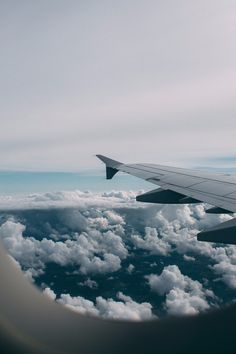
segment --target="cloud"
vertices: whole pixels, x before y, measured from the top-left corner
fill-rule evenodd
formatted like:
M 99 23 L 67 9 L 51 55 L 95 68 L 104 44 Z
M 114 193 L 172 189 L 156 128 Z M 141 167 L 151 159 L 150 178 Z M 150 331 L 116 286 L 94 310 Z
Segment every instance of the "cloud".
M 146 277 L 150 286 L 152 290 L 156 292 L 160 295 L 163 295 L 169 292 L 172 288 L 177 287 L 184 289 L 187 285 L 188 278 L 181 274 L 180 270 L 179 269 L 176 265 L 171 265 L 166 267 L 165 267 L 161 274 L 161 275 L 158 276 L 154 274 L 152 274 Z
M 207 310 L 210 306 L 207 301 L 207 297 L 214 298 L 213 292 L 209 290 L 205 290 L 200 282 L 192 280 L 191 278 L 182 274 L 179 269 L 176 265 L 170 265 L 165 267 L 160 275 L 151 274 L 146 277 L 152 291 L 156 292 L 160 295 L 166 295 L 166 299 L 165 306 L 168 314 L 175 315 L 195 314 L 201 311 Z
M 27 272 L 33 276 L 39 275 L 45 267 L 45 263 L 53 262 L 62 266 L 71 265 L 79 265 L 81 273 L 85 274 L 94 273 L 108 273 L 116 271 L 121 268 L 121 261 L 127 257 L 128 252 L 122 239 L 120 236 L 109 230 L 102 232 L 94 229 L 93 226 L 87 232 L 75 233 L 63 242 L 45 238 L 38 240 L 33 237 L 24 237 L 23 234 L 26 230 L 26 226 L 11 219 L 3 223 L 0 228 L 0 235 L 6 248 L 9 252 L 23 267 L 28 268 Z M 77 217 L 77 214 L 72 214 L 71 219 L 73 215 Z M 34 271 L 30 271 L 31 267 Z
M 130 274 L 132 274 L 135 268 L 136 267 L 132 264 L 129 264 L 128 268 L 127 266 L 127 272 Z
M 205 298 L 201 296 L 198 294 L 190 293 L 178 288 L 174 288 L 167 294 L 166 299 L 166 306 L 168 314 L 173 315 L 190 315 L 199 313 L 200 311 L 204 311 L 206 310 L 210 307 Z
M 62 294 L 57 301 L 60 303 L 65 305 L 73 310 L 78 312 L 82 314 L 86 314 L 96 316 L 100 316 L 104 318 L 115 319 L 120 319 L 136 321 L 153 319 L 152 308 L 151 304 L 146 302 L 140 303 L 135 302 L 131 297 L 127 296 L 120 292 L 117 292 L 117 298 L 121 301 L 116 301 L 110 298 L 105 300 L 102 296 L 97 297 L 95 303 L 91 301 L 85 299 L 79 296 L 77 297 L 72 297 L 68 294 Z M 51 296 L 51 293 L 48 294 Z
M 135 202 L 136 192 L 129 192 L 117 191 L 98 193 L 71 191 L 40 194 L 32 194 L 27 196 L 9 197 L 4 196 L 0 197 L 0 208 L 8 211 L 0 228 L 0 234 L 7 249 L 24 267 L 29 268 L 28 275 L 37 276 L 36 269 L 43 271 L 46 262 L 54 262 L 63 266 L 70 264 L 79 266 L 82 274 L 113 272 L 120 269 L 122 260 L 128 257 L 127 237 L 132 241 L 134 246 L 156 255 L 170 256 L 172 252 L 177 252 L 185 257 L 193 257 L 198 254 L 209 258 L 216 263 L 212 268 L 228 286 L 235 287 L 236 281 L 233 270 L 234 262 L 234 250 L 229 247 L 216 247 L 212 244 L 197 241 L 196 234 L 200 231 L 232 218 L 227 215 L 206 215 L 204 204 L 191 206 L 187 205 L 173 206 L 149 205 Z
M 83 282 L 80 282 L 79 285 L 88 287 L 92 289 L 94 289 L 98 288 L 98 283 L 96 281 L 92 280 L 89 278 Z
M 209 243 L 201 242 L 197 241 L 196 235 L 200 230 L 204 230 L 210 227 L 229 219 L 230 216 L 206 215 L 204 205 L 190 206 L 191 205 L 176 206 L 168 205 L 159 210 L 154 217 L 152 216 L 147 222 L 148 225 L 157 229 L 160 237 L 162 241 L 172 246 L 180 254 L 185 254 L 189 252 L 202 255 L 209 256 L 214 252 L 214 246 Z
M 85 315 L 99 316 L 99 311 L 96 307 L 92 301 L 85 299 L 84 298 L 79 296 L 75 297 L 73 297 L 68 294 L 61 294 L 60 298 L 57 301 L 62 304 L 75 311 Z
M 197 241 L 195 234 L 232 217 L 225 215 L 209 215 L 205 213 L 206 205 L 181 205 L 177 206 L 167 205 L 151 205 L 135 202 L 135 192 L 115 192 L 95 193 L 75 191 L 40 194 L 32 194 L 27 196 L 11 197 L 0 197 L 0 209 L 7 209 L 1 216 L 0 236 L 6 248 L 22 268 L 28 278 L 33 281 L 44 273 L 49 263 L 54 263 L 64 267 L 70 266 L 74 267 L 73 273 L 88 276 L 110 274 L 120 270 L 124 264 L 126 274 L 134 276 L 139 272 L 139 268 L 134 259 L 136 249 L 155 258 L 149 266 L 158 267 L 164 261 L 165 265 L 169 263 L 160 274 L 149 274 L 147 278 L 151 289 L 161 296 L 165 296 L 164 310 L 170 314 L 195 313 L 206 310 L 217 302 L 212 293 L 204 288 L 201 283 L 182 274 L 177 266 L 173 265 L 174 261 L 188 262 L 187 266 L 195 267 L 194 260 L 201 256 L 206 260 L 203 266 L 208 268 L 215 280 L 219 280 L 232 289 L 236 289 L 236 251 L 234 246 L 223 246 Z M 113 306 L 111 302 L 102 298 L 100 302 L 92 304 L 85 302 L 83 308 L 92 306 L 94 312 L 101 312 L 103 300 L 108 304 Z M 95 289 L 100 283 L 88 278 L 79 284 Z M 137 271 L 133 272 L 134 266 Z
M 195 258 L 190 256 L 184 255 L 183 254 L 183 259 L 186 261 L 195 261 Z
M 142 249 L 150 251 L 153 254 L 158 255 L 162 255 L 167 256 L 171 249 L 171 246 L 166 242 L 161 239 L 158 235 L 157 229 L 155 228 L 146 227 L 145 230 L 145 234 L 144 238 L 143 238 L 138 235 L 132 235 L 131 238 L 135 246 Z
M 173 251 L 183 255 L 184 259 L 187 261 L 193 260 L 194 255 L 201 255 L 216 263 L 212 268 L 215 273 L 221 276 L 221 280 L 228 286 L 234 289 L 236 288 L 236 274 L 235 270 L 236 258 L 235 246 L 222 246 L 215 244 L 204 242 L 199 242 L 196 237 L 199 231 L 204 230 L 231 219 L 232 217 L 228 215 L 212 215 L 206 214 L 205 210 L 206 206 L 202 204 L 194 206 L 187 205 L 179 206 L 172 206 L 170 205 L 164 206 L 153 215 L 153 211 L 150 211 L 150 217 L 148 217 L 147 209 L 145 214 L 146 224 L 150 228 L 157 231 L 152 231 L 152 237 L 149 236 L 150 232 L 143 237 L 134 230 L 131 237 L 136 247 L 147 250 L 151 253 L 165 255 L 170 255 Z M 135 224 L 135 220 L 131 221 Z
M 98 213 L 97 215 L 101 215 L 102 210 L 106 209 L 105 217 L 114 223 L 114 218 L 118 218 L 120 224 L 122 221 L 112 208 L 126 207 L 139 208 L 143 208 L 135 202 L 135 198 L 137 193 L 133 191 L 114 191 L 99 193 L 85 192 L 77 190 L 73 191 L 64 191 L 41 193 L 43 194 L 38 193 L 26 195 L 18 195 L 10 196 L 0 195 L 0 209 L 4 211 L 25 210 L 41 210 L 70 209 L 74 208 L 80 211 L 85 212 L 85 216 L 88 217 L 87 213 L 88 209 L 91 209 L 91 216 L 93 216 L 93 212 Z
M 225 248 L 224 247 L 216 249 L 216 250 L 213 256 L 214 259 L 217 263 L 211 267 L 216 273 L 217 274 L 221 276 L 221 280 L 229 287 L 233 289 L 236 289 L 236 251 L 235 246 L 229 246 Z
M 44 294 L 52 300 L 55 300 L 56 299 L 56 295 L 53 290 L 48 287 L 46 287 L 43 291 Z

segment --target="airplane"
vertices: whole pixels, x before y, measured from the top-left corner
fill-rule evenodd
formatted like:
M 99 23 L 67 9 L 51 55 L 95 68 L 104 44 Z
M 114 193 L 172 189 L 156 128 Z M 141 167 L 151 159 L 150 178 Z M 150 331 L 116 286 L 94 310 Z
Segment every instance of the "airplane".
M 236 353 L 235 333 L 236 319 L 236 303 L 205 313 L 182 317 L 170 317 L 160 320 L 137 322 L 107 320 L 82 315 L 74 312 L 48 298 L 32 285 L 15 265 L 7 254 L 2 244 L 0 246 L 0 352 L 4 354 L 129 354 L 152 354 L 223 353 Z M 161 188 L 137 197 L 137 201 L 161 203 L 176 203 L 174 204 L 205 202 L 214 205 L 216 209 L 210 209 L 209 212 L 231 213 L 236 212 L 236 178 L 227 174 L 223 175 L 213 174 L 157 165 L 143 164 L 126 165 L 101 155 L 97 155 L 106 165 L 106 178 L 111 179 L 119 170 L 161 186 Z M 199 240 L 218 242 L 234 243 L 235 219 L 231 220 L 218 227 L 198 235 Z
M 135 197 L 137 201 L 142 202 L 168 204 L 194 204 L 204 202 L 213 206 L 205 211 L 206 213 L 213 214 L 232 214 L 236 212 L 236 175 L 228 174 L 212 173 L 181 168 L 152 164 L 143 163 L 135 164 L 125 164 L 101 155 L 96 155 L 106 166 L 106 179 L 112 179 L 117 172 L 121 171 L 131 175 L 142 179 L 161 187 Z M 231 219 L 197 235 L 197 239 L 201 241 L 230 244 L 236 244 L 236 219 Z

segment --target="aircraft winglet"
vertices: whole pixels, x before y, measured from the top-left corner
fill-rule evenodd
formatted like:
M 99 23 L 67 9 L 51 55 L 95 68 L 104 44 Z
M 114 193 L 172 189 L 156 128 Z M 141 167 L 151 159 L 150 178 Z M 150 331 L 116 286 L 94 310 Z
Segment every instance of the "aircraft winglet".
M 118 161 L 111 159 L 103 155 L 97 154 L 99 155 L 95 155 L 104 163 L 105 163 L 106 167 L 106 179 L 112 179 L 115 174 L 119 171 L 119 169 L 118 167 L 123 164 L 122 163 Z

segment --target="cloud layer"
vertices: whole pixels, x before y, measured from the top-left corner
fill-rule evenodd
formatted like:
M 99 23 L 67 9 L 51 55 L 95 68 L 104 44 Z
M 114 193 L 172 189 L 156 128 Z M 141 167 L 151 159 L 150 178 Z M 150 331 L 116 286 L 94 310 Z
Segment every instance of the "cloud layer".
M 1 198 L 0 208 L 8 210 L 1 216 L 0 236 L 9 253 L 20 265 L 28 278 L 38 283 L 50 264 L 55 264 L 65 269 L 68 274 L 77 274 L 82 277 L 79 283 L 80 289 L 88 290 L 92 292 L 100 291 L 100 279 L 104 279 L 106 273 L 112 280 L 119 270 L 120 277 L 139 277 L 142 287 L 148 286 L 145 291 L 150 292 L 150 301 L 133 299 L 133 297 L 122 295 L 127 291 L 116 291 L 118 301 L 102 294 L 89 300 L 79 294 L 73 296 L 68 292 L 55 293 L 53 286 L 44 285 L 45 292 L 58 301 L 90 314 L 100 315 L 108 318 L 147 319 L 158 313 L 158 309 L 152 308 L 152 301 L 158 300 L 163 311 L 171 315 L 192 314 L 207 310 L 213 306 L 218 306 L 221 300 L 212 291 L 215 282 L 220 282 L 222 289 L 226 286 L 233 291 L 236 287 L 236 252 L 234 246 L 221 246 L 197 241 L 196 236 L 198 232 L 230 218 L 225 215 L 207 215 L 205 211 L 206 205 L 164 206 L 135 203 L 135 192 L 85 193 L 76 191 L 55 193 L 37 194 L 15 198 Z M 137 263 L 137 255 L 151 259 L 148 267 L 141 263 Z M 195 267 L 199 267 L 198 261 L 199 257 L 203 263 L 200 269 L 202 276 L 194 273 Z M 213 283 L 209 283 L 203 275 L 209 273 Z M 188 274 L 190 267 L 192 274 Z

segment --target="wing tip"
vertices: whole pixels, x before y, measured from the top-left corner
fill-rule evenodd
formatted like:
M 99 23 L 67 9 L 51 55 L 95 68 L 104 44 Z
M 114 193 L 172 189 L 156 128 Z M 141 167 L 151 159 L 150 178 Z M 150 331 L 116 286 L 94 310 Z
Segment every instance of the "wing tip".
M 96 154 L 96 157 L 99 159 L 109 167 L 113 167 L 114 168 L 122 164 L 122 163 L 116 160 L 109 158 L 108 157 L 101 154 Z
M 110 180 L 111 179 L 113 178 L 115 174 L 119 171 L 119 166 L 123 163 L 119 163 L 121 162 L 109 158 L 105 156 L 100 154 L 96 154 L 96 157 L 102 161 L 106 166 L 106 179 Z

